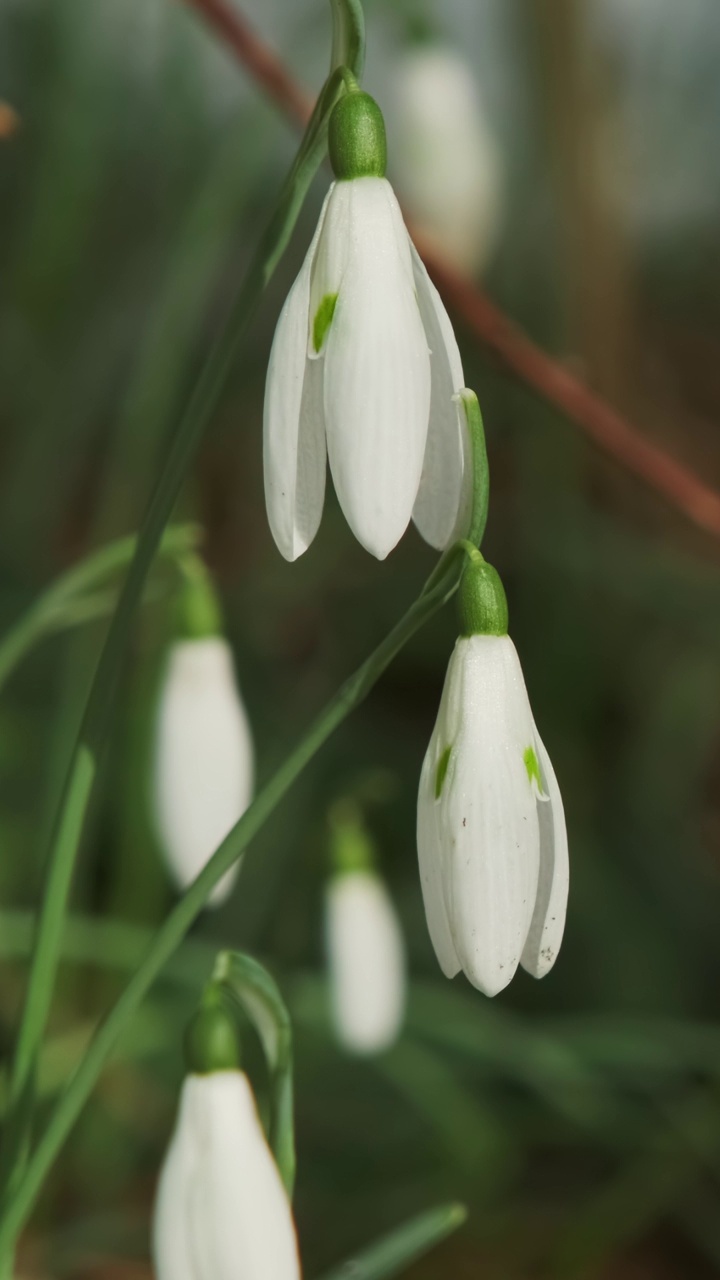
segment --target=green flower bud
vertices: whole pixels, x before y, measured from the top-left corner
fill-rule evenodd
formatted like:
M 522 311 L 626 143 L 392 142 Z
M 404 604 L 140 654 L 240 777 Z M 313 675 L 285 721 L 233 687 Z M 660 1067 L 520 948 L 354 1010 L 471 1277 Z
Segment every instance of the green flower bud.
M 186 577 L 178 597 L 176 609 L 176 627 L 178 638 L 190 640 L 198 640 L 222 634 L 222 619 L 220 607 L 216 592 L 209 574 L 199 561 L 185 567 Z
M 469 559 L 464 569 L 458 593 L 458 610 L 461 636 L 484 635 L 505 636 L 508 630 L 508 610 L 505 592 L 497 571 L 480 557 L 478 552 L 478 558 Z
M 203 1003 L 193 1016 L 186 1029 L 184 1040 L 184 1054 L 188 1073 L 203 1074 L 239 1068 L 241 1061 L 239 1037 L 235 1020 L 220 1002 L 218 997 Z
M 384 178 L 386 168 L 387 150 L 384 120 L 378 105 L 371 96 L 355 89 L 345 94 L 334 107 L 329 121 L 329 153 L 333 171 L 338 179 L 352 179 L 367 176 Z

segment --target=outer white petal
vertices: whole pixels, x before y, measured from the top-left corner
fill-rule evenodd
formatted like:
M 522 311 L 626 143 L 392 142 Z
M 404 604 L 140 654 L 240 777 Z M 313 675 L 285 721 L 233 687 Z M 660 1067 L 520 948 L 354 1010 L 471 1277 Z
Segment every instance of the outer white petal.
M 565 922 L 569 883 L 568 841 L 562 799 L 554 770 L 547 752 L 536 730 L 535 743 L 540 766 L 544 790 L 549 797 L 549 801 L 537 801 L 540 832 L 540 869 L 535 909 L 521 960 L 522 967 L 535 978 L 541 978 L 548 972 L 554 963 L 561 945 Z
M 356 537 L 370 552 L 382 560 L 396 544 L 408 525 L 420 481 L 428 426 L 430 398 L 430 366 L 427 343 L 414 290 L 409 242 L 392 189 L 384 179 L 367 177 L 345 183 L 349 195 L 348 218 L 349 254 L 325 351 L 324 403 L 329 461 L 340 504 Z
M 282 1183 L 259 1122 L 250 1085 L 242 1071 L 225 1071 L 203 1076 L 189 1075 L 184 1084 L 177 1127 L 160 1181 L 156 1213 L 154 1241 L 159 1280 L 264 1280 L 299 1280 L 300 1272 L 292 1214 Z M 178 1264 L 178 1249 L 167 1247 L 174 1228 L 185 1248 L 185 1260 L 175 1272 L 170 1269 Z M 179 1151 L 183 1157 L 180 1177 L 174 1172 L 180 1164 Z
M 265 495 L 271 532 L 285 559 L 294 560 L 307 549 L 316 534 L 322 514 L 325 487 L 326 455 L 322 403 L 322 371 L 308 357 L 308 331 L 312 269 L 332 189 L 325 200 L 315 233 L 302 267 L 288 295 L 279 319 L 272 346 L 266 381 L 263 433 Z
M 431 354 L 431 400 L 428 433 L 421 480 L 412 518 L 424 539 L 440 551 L 467 532 L 472 494 L 472 463 L 464 411 L 454 398 L 464 385 L 462 363 L 452 325 L 441 299 L 416 250 L 412 245 L 413 265 L 419 306 Z
M 459 729 L 462 689 L 454 678 L 459 667 L 451 661 L 447 675 L 437 719 L 423 763 L 418 796 L 417 823 L 417 841 L 421 886 L 429 934 L 440 966 L 446 977 L 453 978 L 460 970 L 462 966 L 455 947 L 447 911 L 444 881 L 447 871 L 447 851 L 444 846 L 437 795 L 438 783 L 438 770 L 450 744 L 456 740 Z
M 159 701 L 155 761 L 155 805 L 158 830 L 170 868 L 180 888 L 188 886 L 248 806 L 252 797 L 254 765 L 251 732 L 235 679 L 232 656 L 226 641 L 221 636 L 177 642 L 170 651 Z M 234 869 L 218 883 L 210 900 L 215 905 L 226 897 L 237 873 Z
M 375 873 L 359 871 L 338 874 L 328 883 L 326 897 L 326 940 L 329 962 L 333 1016 L 339 1038 L 346 1048 L 358 1054 L 368 1054 L 380 1052 L 394 1042 L 399 1033 L 404 1012 L 406 991 L 404 944 L 397 915 L 384 883 Z
M 445 782 L 438 802 L 440 834 L 447 861 L 445 879 L 446 907 L 458 956 L 468 980 L 489 996 L 504 988 L 514 975 L 526 940 L 536 898 L 539 862 L 539 834 L 535 791 L 529 779 L 523 756 L 525 749 L 534 744 L 534 727 L 519 661 L 510 637 L 475 636 L 457 640 L 448 681 L 461 687 L 463 711 L 459 733 L 452 746 Z
M 192 1111 L 192 1092 L 186 1080 L 181 1097 L 177 1122 L 160 1175 L 153 1217 L 152 1248 L 157 1280 L 197 1280 L 188 1220 L 187 1207 L 192 1187 L 197 1153 Z

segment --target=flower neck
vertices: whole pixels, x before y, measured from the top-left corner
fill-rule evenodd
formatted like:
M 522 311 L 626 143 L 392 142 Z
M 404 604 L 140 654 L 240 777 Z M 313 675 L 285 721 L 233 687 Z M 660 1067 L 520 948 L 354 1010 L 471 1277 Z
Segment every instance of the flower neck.
M 334 108 L 329 121 L 329 154 L 335 177 L 340 180 L 349 180 L 361 177 L 385 177 L 387 151 L 384 119 L 378 105 L 372 97 L 358 89 L 347 91 Z

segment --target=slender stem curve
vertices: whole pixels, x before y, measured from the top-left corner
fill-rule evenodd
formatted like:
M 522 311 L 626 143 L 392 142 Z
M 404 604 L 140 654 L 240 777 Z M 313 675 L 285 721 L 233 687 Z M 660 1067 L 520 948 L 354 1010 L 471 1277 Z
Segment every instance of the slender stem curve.
M 236 824 L 155 934 L 144 958 L 105 1019 L 100 1024 L 85 1055 L 56 1106 L 28 1164 L 12 1190 L 0 1229 L 0 1256 L 8 1250 L 28 1217 L 45 1179 L 129 1019 L 203 907 L 217 882 L 235 863 L 301 772 L 344 719 L 362 702 L 394 657 L 424 622 L 450 599 L 458 587 L 460 564 L 451 562 L 440 581 L 425 589 L 396 626 L 332 698 L 293 751 Z

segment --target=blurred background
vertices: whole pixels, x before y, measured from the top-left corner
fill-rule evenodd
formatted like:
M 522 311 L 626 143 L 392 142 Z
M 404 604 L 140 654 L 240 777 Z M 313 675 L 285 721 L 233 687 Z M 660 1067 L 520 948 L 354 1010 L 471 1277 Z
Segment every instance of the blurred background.
M 542 984 L 522 974 L 494 1001 L 440 974 L 426 933 L 413 844 L 417 782 L 456 629 L 449 608 L 418 635 L 296 786 L 253 845 L 230 901 L 201 921 L 142 1009 L 56 1168 L 22 1247 L 21 1274 L 88 1277 L 147 1276 L 149 1209 L 182 1078 L 180 1033 L 220 945 L 255 952 L 275 973 L 295 1018 L 299 1163 L 296 1211 L 308 1277 L 423 1207 L 448 1198 L 469 1204 L 469 1225 L 407 1274 L 414 1277 L 698 1278 L 720 1274 L 720 581 L 717 545 L 587 442 L 577 429 L 511 379 L 458 323 L 467 383 L 478 390 L 487 428 L 493 485 L 486 553 L 502 573 L 533 707 L 564 792 L 572 861 L 570 910 L 562 956 Z M 6 630 L 56 574 L 108 539 L 136 529 L 166 441 L 245 269 L 295 147 L 295 133 L 190 6 L 171 0 L 0 0 L 0 540 L 0 630 Z M 720 485 L 720 9 L 711 0 L 368 0 L 367 86 L 387 110 L 391 177 L 421 220 L 428 176 L 412 162 L 414 57 L 431 47 L 461 58 L 475 121 L 477 232 L 464 228 L 465 269 L 542 347 L 582 376 L 651 438 L 711 482 Z M 261 423 L 265 369 L 277 314 L 307 246 L 327 180 L 317 179 L 289 249 L 264 300 L 204 442 L 179 514 L 202 523 L 264 779 L 339 683 L 382 638 L 424 581 L 434 557 L 412 530 L 383 565 L 355 544 L 331 495 L 317 540 L 296 565 L 282 562 L 266 526 L 262 486 Z M 52 1100 L 151 928 L 175 898 L 154 834 L 149 797 L 156 687 L 172 625 L 172 590 L 161 582 L 140 615 L 101 792 L 84 844 L 64 965 L 41 1075 L 45 1098 Z M 104 629 L 100 622 L 44 642 L 13 676 L 0 698 L 0 1033 L 7 1051 L 22 994 L 29 910 L 38 900 L 48 827 Z M 322 932 L 328 807 L 345 795 L 359 796 L 403 925 L 412 980 L 405 1031 L 395 1047 L 374 1060 L 355 1060 L 336 1045 L 328 1015 Z M 321 84 L 329 56 L 329 7 L 321 0 L 246 0 L 243 11 L 311 91 Z M 262 1095 L 261 1059 L 248 1054 Z

